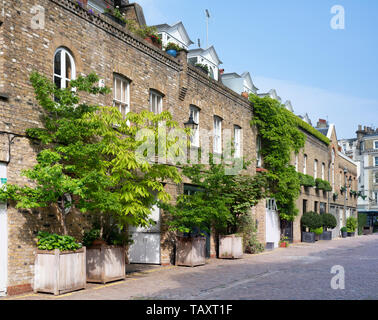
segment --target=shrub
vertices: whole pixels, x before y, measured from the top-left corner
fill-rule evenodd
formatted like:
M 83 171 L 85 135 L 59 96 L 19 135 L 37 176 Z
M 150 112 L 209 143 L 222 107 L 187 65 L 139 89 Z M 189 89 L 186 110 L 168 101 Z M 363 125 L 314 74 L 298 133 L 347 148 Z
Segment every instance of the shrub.
M 321 179 L 319 178 L 318 177 L 315 181 L 316 188 L 320 190 L 327 191 L 332 191 L 332 188 L 329 182 Z
M 202 64 L 198 63 L 197 64 L 196 62 L 195 67 L 201 68 L 202 70 L 208 74 L 209 73 L 209 69 L 207 65 Z
M 324 230 L 330 229 L 334 229 L 337 225 L 337 221 L 335 217 L 331 214 L 330 213 L 326 213 L 321 215 L 323 226 L 326 229 Z
M 312 212 L 308 212 L 304 214 L 303 215 L 301 219 L 301 223 L 303 227 L 308 228 L 311 230 L 314 230 L 319 228 L 322 227 L 322 219 L 320 215 L 316 213 Z
M 98 229 L 93 229 L 89 231 L 85 231 L 83 238 L 83 242 L 84 246 L 88 247 L 92 246 L 93 242 L 98 239 L 100 238 L 100 230 Z
M 78 249 L 82 248 L 82 244 L 76 242 L 75 238 L 70 236 L 63 236 L 55 234 L 51 234 L 47 232 L 44 232 L 40 231 L 37 237 L 38 241 L 37 246 L 39 250 L 53 250 L 58 249 L 61 251 L 74 251 Z
M 301 173 L 298 173 L 300 182 L 300 185 L 306 187 L 314 187 L 315 185 L 315 181 L 313 177 L 309 175 Z
M 349 217 L 347 220 L 346 225 L 348 233 L 349 232 L 355 232 L 357 227 L 357 219 L 353 217 Z
M 342 232 L 347 232 L 347 227 L 343 227 L 339 230 Z
M 358 234 L 361 235 L 363 234 L 363 229 L 367 224 L 367 215 L 362 213 L 359 213 L 358 216 Z
M 166 45 L 165 49 L 168 50 L 176 50 L 178 52 L 182 50 L 182 48 L 178 45 L 174 43 L 170 42 Z
M 323 232 L 323 227 L 321 227 L 314 229 L 310 229 L 310 232 L 313 232 L 317 235 L 321 235 Z

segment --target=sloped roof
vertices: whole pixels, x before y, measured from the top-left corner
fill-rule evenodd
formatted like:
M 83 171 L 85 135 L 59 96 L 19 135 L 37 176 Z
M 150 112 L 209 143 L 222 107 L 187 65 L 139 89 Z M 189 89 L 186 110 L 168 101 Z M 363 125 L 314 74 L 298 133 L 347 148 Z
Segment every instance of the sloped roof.
M 210 47 L 206 49 L 200 48 L 189 50 L 189 55 L 193 56 L 194 55 L 199 55 L 203 56 L 207 53 L 210 53 L 217 65 L 223 64 L 223 63 L 219 58 L 214 47 L 215 46 L 210 46 Z
M 178 30 L 180 34 L 183 38 L 184 42 L 186 42 L 188 46 L 195 43 L 190 39 L 190 38 L 182 22 L 180 21 L 172 25 L 164 24 L 155 25 L 156 28 L 159 32 L 164 31 L 168 33 L 170 33 L 176 29 L 178 29 Z

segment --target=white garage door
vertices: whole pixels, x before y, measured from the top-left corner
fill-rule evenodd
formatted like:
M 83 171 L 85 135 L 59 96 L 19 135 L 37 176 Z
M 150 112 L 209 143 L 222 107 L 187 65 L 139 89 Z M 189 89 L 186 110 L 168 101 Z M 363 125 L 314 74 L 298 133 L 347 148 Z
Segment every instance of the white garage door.
M 7 280 L 7 276 L 8 246 L 8 239 L 7 216 L 7 207 L 6 203 L 0 203 L 0 295 L 6 295 Z M 0 163 L 0 183 L 1 187 L 6 181 L 7 177 L 7 167 L 5 163 Z
M 137 227 L 130 227 L 129 230 L 130 233 L 134 242 L 129 248 L 128 254 L 128 258 L 130 263 L 141 264 L 161 264 L 160 253 L 160 243 L 161 239 L 160 228 L 160 209 L 155 205 L 151 210 L 151 214 L 150 218 L 156 222 L 156 225 L 151 226 L 146 228 Z
M 277 248 L 279 245 L 281 231 L 280 226 L 280 219 L 278 214 L 276 210 L 276 204 L 274 200 L 270 199 L 271 200 L 267 200 L 266 213 L 266 242 L 274 243 L 274 247 Z

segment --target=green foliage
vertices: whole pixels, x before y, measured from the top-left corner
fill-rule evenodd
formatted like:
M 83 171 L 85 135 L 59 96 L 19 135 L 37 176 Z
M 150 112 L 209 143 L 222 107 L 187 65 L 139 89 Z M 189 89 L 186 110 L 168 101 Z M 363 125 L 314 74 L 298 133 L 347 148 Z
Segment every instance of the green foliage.
M 160 37 L 157 32 L 157 28 L 153 26 L 145 26 L 147 25 L 138 28 L 134 25 L 133 27 L 129 26 L 130 30 L 136 34 L 137 35 L 144 39 L 147 38 L 151 38 L 153 42 L 155 42 L 161 44 L 162 42 L 161 38 Z
M 323 180 L 319 178 L 318 177 L 315 181 L 316 188 L 320 190 L 327 191 L 327 192 L 332 191 L 332 188 L 329 182 L 325 180 Z
M 165 49 L 168 50 L 176 50 L 178 52 L 182 50 L 182 48 L 178 45 L 174 43 L 170 42 L 166 45 Z
M 318 131 L 309 124 L 304 121 L 298 117 L 295 117 L 296 123 L 297 121 L 297 126 L 314 136 L 323 142 L 328 145 L 330 144 L 330 140 L 325 136 Z
M 121 12 L 117 7 L 113 10 L 108 6 L 105 10 L 104 12 L 112 15 L 116 18 L 120 20 L 125 23 L 128 21 L 124 18 L 124 16 Z
M 317 235 L 321 235 L 323 232 L 323 227 L 321 227 L 314 229 L 310 229 L 310 232 L 313 232 Z
M 314 212 L 306 212 L 308 213 L 304 213 L 301 219 L 301 223 L 304 228 L 309 228 L 310 230 L 314 230 L 319 228 L 322 227 L 323 222 L 321 216 L 318 214 Z M 313 232 L 315 231 L 311 231 L 309 232 Z
M 329 213 L 325 213 L 321 215 L 322 220 L 322 224 L 326 231 L 328 229 L 333 229 L 337 226 L 337 222 L 336 217 Z
M 309 175 L 298 172 L 298 174 L 300 181 L 300 185 L 306 187 L 314 187 L 315 185 L 315 181 L 313 177 Z
M 356 218 L 354 217 L 349 217 L 346 222 L 347 231 L 351 233 L 356 231 L 358 222 Z
M 266 182 L 264 175 L 257 175 L 253 177 L 246 175 L 227 175 L 226 168 L 230 165 L 220 164 L 216 164 L 211 155 L 209 168 L 204 165 L 200 165 L 184 166 L 183 173 L 191 182 L 197 186 L 201 190 L 192 195 L 180 195 L 177 200 L 176 205 L 161 205 L 161 207 L 171 214 L 169 223 L 171 230 L 189 233 L 196 228 L 207 232 L 212 225 L 220 234 L 230 234 L 238 232 L 238 219 L 249 212 L 249 209 L 257 204 L 259 200 L 265 197 L 264 189 Z
M 241 234 L 243 238 L 243 244 L 244 252 L 253 254 L 262 252 L 265 250 L 264 245 L 260 243 L 257 239 L 257 228 L 255 223 L 252 218 L 250 214 L 244 214 L 239 217 L 237 224 L 238 224 L 237 228 L 240 235 Z
M 363 229 L 366 225 L 367 227 L 367 214 L 359 213 L 358 214 L 358 234 L 361 235 L 363 234 Z
M 207 65 L 199 63 L 197 63 L 196 62 L 195 67 L 197 67 L 201 69 L 208 74 L 209 74 L 209 69 Z
M 348 232 L 348 231 L 347 227 L 343 227 L 339 230 L 342 232 Z
M 261 152 L 264 163 L 264 167 L 268 170 L 267 177 L 269 184 L 269 193 L 271 197 L 276 199 L 281 219 L 289 221 L 293 221 L 298 213 L 295 202 L 300 193 L 300 180 L 294 166 L 290 165 L 292 153 L 297 153 L 304 147 L 305 141 L 305 134 L 298 128 L 297 121 L 297 117 L 276 100 L 269 97 L 262 98 L 251 94 L 249 98 L 253 104 L 254 116 L 250 125 L 256 125 L 258 129 L 262 144 L 262 148 Z
M 93 229 L 89 231 L 85 231 L 83 238 L 83 245 L 86 247 L 91 247 L 91 246 L 95 240 L 100 239 L 101 231 L 100 229 Z
M 37 100 L 43 109 L 43 128 L 28 129 L 27 133 L 30 138 L 39 143 L 42 150 L 37 157 L 37 164 L 32 169 L 23 171 L 23 175 L 34 182 L 34 187 L 7 184 L 0 192 L 0 200 L 15 200 L 17 208 L 34 208 L 47 207 L 56 203 L 66 193 L 73 195 L 74 205 L 84 213 L 98 213 L 112 216 L 120 227 L 127 225 L 146 226 L 150 224 L 150 208 L 158 201 L 168 202 L 170 197 L 164 188 L 163 182 L 168 180 L 178 183 L 182 180 L 176 167 L 145 160 L 138 151 L 149 140 L 159 141 L 159 123 L 165 121 L 168 129 L 178 126 L 167 111 L 155 116 L 152 112 L 130 113 L 124 118 L 116 107 L 100 107 L 80 102 L 79 92 L 95 95 L 109 93 L 109 88 L 97 88 L 98 77 L 94 74 L 71 81 L 68 89 L 57 89 L 50 80 L 34 72 L 31 77 Z M 165 150 L 167 156 L 183 152 L 179 146 L 175 147 L 176 139 L 167 137 Z M 137 140 L 138 134 L 143 128 L 147 134 L 143 139 Z
M 48 232 L 44 232 L 40 231 L 37 237 L 38 241 L 37 246 L 39 250 L 53 250 L 58 249 L 61 251 L 74 251 L 79 249 L 82 248 L 82 244 L 76 242 L 75 238 L 70 236 L 63 236 L 55 234 L 49 234 Z

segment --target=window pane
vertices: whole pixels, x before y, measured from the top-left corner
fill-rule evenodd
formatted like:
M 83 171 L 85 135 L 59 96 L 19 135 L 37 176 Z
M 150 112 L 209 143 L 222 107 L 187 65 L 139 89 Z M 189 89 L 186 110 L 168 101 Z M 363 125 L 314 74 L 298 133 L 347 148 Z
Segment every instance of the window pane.
M 121 101 L 121 81 L 118 79 L 116 79 L 116 100 Z
M 121 100 L 124 104 L 126 101 L 126 81 L 122 81 L 122 89 L 121 96 Z
M 57 75 L 61 75 L 61 51 L 59 51 L 55 54 L 54 63 L 54 73 Z
M 60 89 L 61 87 L 61 78 L 56 76 L 54 76 L 54 82 L 57 88 Z
M 72 78 L 72 69 L 70 56 L 66 53 L 66 78 L 71 80 Z

